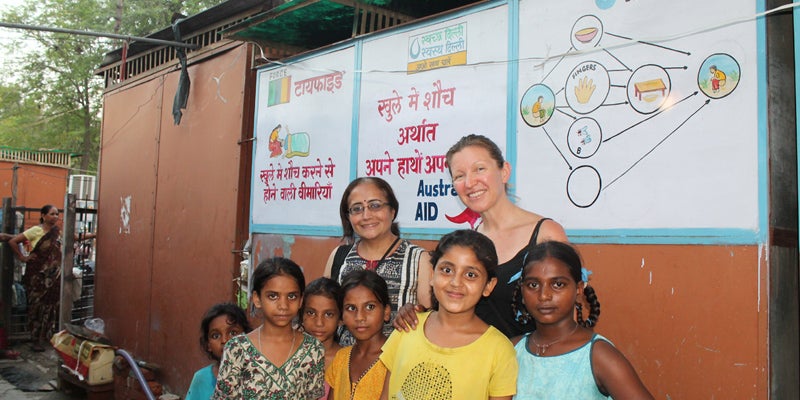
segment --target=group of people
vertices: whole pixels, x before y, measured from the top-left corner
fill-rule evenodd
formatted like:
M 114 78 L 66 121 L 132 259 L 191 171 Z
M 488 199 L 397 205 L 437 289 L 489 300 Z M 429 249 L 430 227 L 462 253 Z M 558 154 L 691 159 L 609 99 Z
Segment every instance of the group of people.
M 274 258 L 262 261 L 253 272 L 252 303 L 262 313 L 263 324 L 251 331 L 242 310 L 228 304 L 229 313 L 222 313 L 216 305 L 203 320 L 201 345 L 217 363 L 197 373 L 186 399 L 344 399 L 474 399 L 652 398 L 627 359 L 604 337 L 592 331 L 601 309 L 577 250 L 569 244 L 564 230 L 557 222 L 518 207 L 506 194 L 511 168 L 496 143 L 481 135 L 463 136 L 445 156 L 455 190 L 466 207 L 480 215 L 480 224 L 473 230 L 458 230 L 443 236 L 431 253 L 401 238 L 395 221 L 400 205 L 389 184 L 377 177 L 355 179 L 344 191 L 339 209 L 345 243 L 331 252 L 322 277 L 306 286 L 301 268 L 287 258 Z

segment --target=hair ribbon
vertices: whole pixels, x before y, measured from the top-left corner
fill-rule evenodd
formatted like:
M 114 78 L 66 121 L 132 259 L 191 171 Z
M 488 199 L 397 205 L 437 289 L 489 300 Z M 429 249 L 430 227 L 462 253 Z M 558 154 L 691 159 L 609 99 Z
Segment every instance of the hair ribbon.
M 592 271 L 582 267 L 581 270 L 581 280 L 586 283 L 588 283 L 589 279 L 589 276 L 592 275 L 593 272 Z

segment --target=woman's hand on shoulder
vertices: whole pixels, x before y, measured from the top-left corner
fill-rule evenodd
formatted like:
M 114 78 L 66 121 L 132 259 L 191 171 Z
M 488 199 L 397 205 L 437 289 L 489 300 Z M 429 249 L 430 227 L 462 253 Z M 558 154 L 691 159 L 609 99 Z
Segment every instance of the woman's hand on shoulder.
M 424 251 L 421 255 L 418 265 L 417 280 L 417 303 L 427 309 L 432 306 L 431 291 L 429 290 L 433 268 L 431 263 L 430 252 Z
M 603 340 L 599 340 L 594 343 L 592 351 L 592 366 L 597 384 L 601 391 L 616 399 L 655 399 L 644 385 L 633 367 L 623 354 L 611 344 Z
M 394 328 L 401 331 L 408 332 L 417 328 L 418 319 L 416 313 L 419 312 L 423 312 L 427 310 L 424 306 L 418 304 L 416 305 L 408 303 L 401 306 L 393 322 Z

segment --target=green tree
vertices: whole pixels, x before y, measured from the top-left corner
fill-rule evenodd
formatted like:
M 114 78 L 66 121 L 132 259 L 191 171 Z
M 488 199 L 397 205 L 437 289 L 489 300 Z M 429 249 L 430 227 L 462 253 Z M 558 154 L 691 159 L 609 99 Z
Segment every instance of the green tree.
M 41 111 L 38 106 L 32 99 L 23 95 L 23 89 L 17 84 L 11 83 L 0 85 L 0 145 L 8 145 L 19 148 L 54 148 L 58 143 L 53 143 L 50 137 L 40 137 L 41 131 L 32 129 L 42 121 Z
M 3 50 L 6 55 L 17 55 L 15 61 L 3 65 L 2 73 L 8 83 L 1 88 L 0 145 L 36 149 L 55 149 L 66 150 L 83 155 L 75 167 L 82 173 L 94 173 L 98 167 L 102 80 L 92 74 L 105 54 L 121 46 L 118 40 L 88 36 L 32 30 L 24 30 L 21 39 L 5 45 Z M 141 0 L 29 0 L 26 4 L 11 9 L 0 15 L 0 21 L 43 27 L 114 33 L 135 36 L 144 36 L 168 27 L 174 14 L 192 15 L 221 1 Z
M 225 1 L 223 0 L 196 0 L 190 1 L 176 0 L 124 0 L 109 0 L 115 2 L 114 25 L 113 32 L 135 36 L 145 36 L 171 26 L 172 14 L 192 15 Z

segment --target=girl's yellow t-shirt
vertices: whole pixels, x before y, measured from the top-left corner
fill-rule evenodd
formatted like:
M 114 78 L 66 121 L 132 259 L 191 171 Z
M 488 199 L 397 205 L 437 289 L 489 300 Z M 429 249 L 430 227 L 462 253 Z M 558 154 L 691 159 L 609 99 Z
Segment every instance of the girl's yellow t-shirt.
M 391 374 L 389 385 L 388 399 L 471 399 L 508 396 L 516 394 L 516 384 L 518 369 L 515 351 L 511 342 L 496 328 L 490 325 L 486 332 L 473 342 L 464 346 L 452 348 L 441 347 L 429 342 L 424 333 L 424 325 L 431 312 L 418 313 L 418 321 L 417 329 L 409 332 L 395 330 L 384 345 L 381 359 Z

